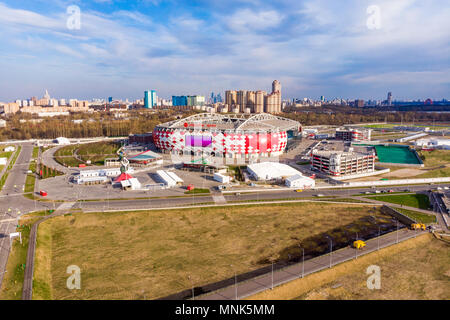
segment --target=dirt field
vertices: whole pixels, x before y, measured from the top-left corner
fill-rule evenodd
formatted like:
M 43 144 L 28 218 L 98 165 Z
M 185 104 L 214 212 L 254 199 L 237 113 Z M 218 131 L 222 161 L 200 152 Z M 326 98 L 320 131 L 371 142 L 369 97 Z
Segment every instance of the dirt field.
M 296 280 L 271 290 L 266 291 L 248 298 L 250 299 L 268 299 L 347 300 L 353 299 L 372 300 L 415 299 L 420 300 L 439 299 L 450 300 L 450 244 L 436 239 L 429 233 L 421 236 L 381 250 L 359 258 L 355 261 L 350 261 L 329 269 L 313 274 L 302 279 Z M 376 265 L 380 267 L 381 273 L 381 290 L 368 290 L 366 280 L 370 276 L 366 274 L 367 266 Z
M 286 255 L 286 249 L 319 234 L 343 225 L 349 225 L 375 213 L 370 206 L 353 206 L 313 203 L 297 203 L 299 204 L 213 208 L 194 210 L 153 212 L 75 214 L 71 216 L 56 217 L 45 222 L 39 227 L 36 258 L 34 299 L 153 299 L 188 289 L 193 285 L 198 286 L 232 277 L 235 271 L 241 273 L 265 266 L 264 261 Z M 81 269 L 81 290 L 67 290 L 66 285 L 68 265 L 78 265 Z

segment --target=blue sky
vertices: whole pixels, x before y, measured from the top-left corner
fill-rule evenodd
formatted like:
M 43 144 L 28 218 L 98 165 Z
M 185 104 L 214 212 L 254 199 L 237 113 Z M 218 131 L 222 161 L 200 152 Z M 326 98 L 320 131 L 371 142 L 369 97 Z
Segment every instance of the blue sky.
M 433 0 L 289 0 L 272 1 L 250 0 L 203 0 L 189 1 L 167 0 L 140 0 L 136 1 L 114 0 L 0 0 L 0 102 L 43 95 L 45 87 L 53 97 L 86 99 L 112 96 L 116 98 L 141 98 L 145 89 L 156 89 L 158 96 L 167 97 L 173 95 L 223 93 L 226 89 L 270 90 L 272 80 L 277 79 L 281 82 L 283 98 L 308 97 L 382 99 L 392 90 L 395 99 L 450 98 L 450 6 L 443 1 Z M 67 28 L 67 8 L 71 5 L 78 5 L 81 11 L 81 26 L 78 31 Z M 366 22 L 370 16 L 366 9 L 375 4 L 380 10 L 380 29 L 368 29 Z

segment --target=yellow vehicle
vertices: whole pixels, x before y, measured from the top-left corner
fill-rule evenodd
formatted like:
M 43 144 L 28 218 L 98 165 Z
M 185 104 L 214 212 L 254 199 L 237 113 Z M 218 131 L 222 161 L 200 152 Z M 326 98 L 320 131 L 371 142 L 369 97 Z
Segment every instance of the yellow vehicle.
M 302 192 L 304 190 L 300 189 L 298 189 L 294 191 L 298 192 Z
M 357 249 L 361 249 L 366 246 L 366 243 L 364 241 L 360 240 L 357 240 L 353 242 L 353 247 Z
M 417 223 L 413 224 L 411 224 L 411 229 L 414 230 L 418 230 L 423 229 L 421 230 L 426 230 L 426 228 L 425 224 Z

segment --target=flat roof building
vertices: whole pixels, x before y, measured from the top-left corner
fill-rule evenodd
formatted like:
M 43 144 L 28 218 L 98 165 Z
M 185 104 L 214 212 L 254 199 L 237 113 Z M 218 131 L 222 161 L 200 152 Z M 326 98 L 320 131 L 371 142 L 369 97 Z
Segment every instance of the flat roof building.
M 356 141 L 354 142 L 363 141 L 370 141 L 371 137 L 371 129 L 359 128 L 342 127 L 337 129 L 336 130 L 335 138 L 338 140 L 349 141 Z
M 375 153 L 362 153 L 350 151 L 327 151 L 313 150 L 311 154 L 311 167 L 319 171 L 328 175 L 335 176 L 353 175 L 357 174 L 374 172 L 375 168 Z

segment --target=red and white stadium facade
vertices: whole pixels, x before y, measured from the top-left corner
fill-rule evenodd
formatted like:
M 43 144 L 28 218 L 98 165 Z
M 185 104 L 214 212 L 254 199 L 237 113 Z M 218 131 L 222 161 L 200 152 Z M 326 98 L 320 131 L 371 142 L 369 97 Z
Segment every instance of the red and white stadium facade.
M 253 158 L 261 156 L 280 156 L 286 147 L 288 139 L 287 130 L 301 130 L 299 122 L 266 114 L 245 118 L 244 117 L 201 114 L 177 121 L 159 125 L 153 130 L 153 140 L 156 147 L 163 151 L 178 154 L 204 155 L 231 158 Z

